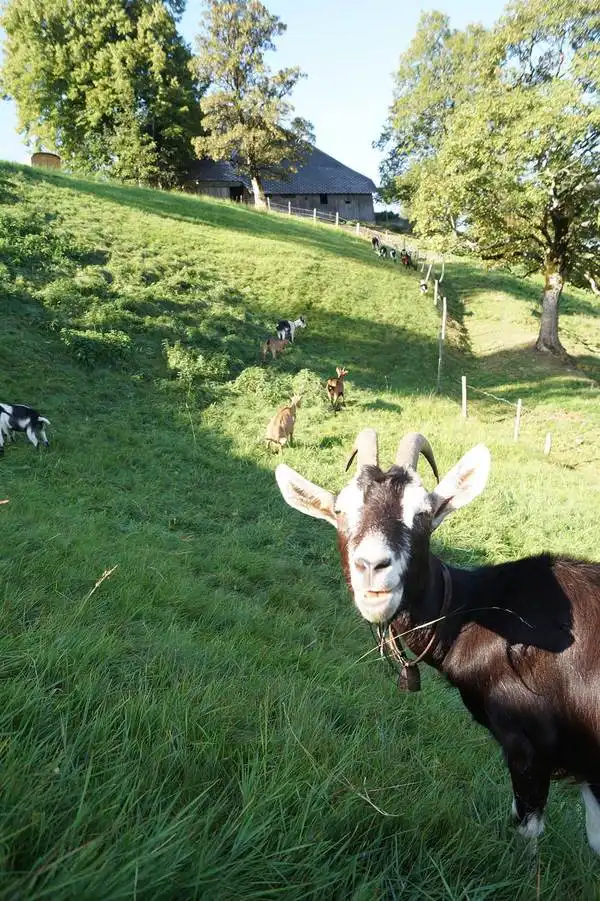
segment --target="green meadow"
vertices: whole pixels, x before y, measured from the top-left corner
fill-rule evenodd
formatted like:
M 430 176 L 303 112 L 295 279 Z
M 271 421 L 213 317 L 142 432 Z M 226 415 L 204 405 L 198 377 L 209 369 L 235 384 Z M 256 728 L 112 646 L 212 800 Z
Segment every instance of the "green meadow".
M 201 198 L 81 180 L 0 163 L 0 401 L 30 403 L 51 420 L 49 449 L 36 451 L 21 435 L 0 460 L 0 560 L 0 899 L 179 901 L 183 899 L 337 899 L 341 901 L 531 899 L 598 899 L 600 864 L 587 846 L 579 792 L 568 784 L 553 785 L 538 859 L 532 860 L 509 824 L 511 786 L 498 746 L 470 719 L 457 694 L 435 673 L 423 670 L 423 692 L 402 696 L 343 585 L 333 530 L 286 507 L 272 475 L 279 458 L 332 491 L 344 486 L 347 454 L 359 428 L 377 427 L 383 464 L 390 463 L 402 433 L 418 429 L 429 437 L 442 472 L 480 440 L 492 450 L 492 476 L 484 494 L 435 533 L 434 549 L 452 564 L 470 566 L 546 551 L 600 559 L 599 302 L 588 292 L 568 290 L 561 313 L 561 336 L 573 359 L 569 367 L 533 356 L 540 285 L 454 259 L 443 278 L 450 314 L 440 392 L 436 394 L 439 312 L 418 290 L 419 274 L 375 257 L 368 242 L 323 226 Z M 264 447 L 265 424 L 294 391 L 304 393 L 293 445 L 280 456 Z M 309 325 L 277 361 L 261 365 L 259 346 L 279 318 L 304 314 Z M 339 364 L 347 366 L 346 410 L 333 414 L 323 384 Z M 460 418 L 460 377 L 469 382 L 469 417 Z M 513 405 L 522 398 L 521 440 L 513 442 Z M 542 452 L 547 432 L 554 442 L 548 458 Z

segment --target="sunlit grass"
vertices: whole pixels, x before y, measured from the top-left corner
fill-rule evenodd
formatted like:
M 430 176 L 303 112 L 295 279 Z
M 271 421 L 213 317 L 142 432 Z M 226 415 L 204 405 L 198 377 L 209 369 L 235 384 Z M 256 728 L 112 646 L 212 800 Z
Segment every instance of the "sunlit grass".
M 536 897 L 537 875 L 509 827 L 510 783 L 496 746 L 465 712 L 457 695 L 429 672 L 420 695 L 402 697 L 343 587 L 332 530 L 290 511 L 279 497 L 272 472 L 279 458 L 262 441 L 267 420 L 295 389 L 304 392 L 293 446 L 285 451 L 285 462 L 332 490 L 343 485 L 346 456 L 358 429 L 371 424 L 381 432 L 382 461 L 391 462 L 399 436 L 415 427 L 429 436 L 443 471 L 478 440 L 491 446 L 494 464 L 489 489 L 473 506 L 445 524 L 435 545 L 448 559 L 466 566 L 544 550 L 598 557 L 598 461 L 591 443 L 600 426 L 597 391 L 587 377 L 561 372 L 504 342 L 505 362 L 477 344 L 476 323 L 492 315 L 498 286 L 485 287 L 485 276 L 453 263 L 446 279 L 454 321 L 442 396 L 435 396 L 438 314 L 418 293 L 418 276 L 375 258 L 367 244 L 325 228 L 200 199 L 80 181 L 1 166 L 0 216 L 22 216 L 23 235 L 36 225 L 38 237 L 0 236 L 0 298 L 3 322 L 1 399 L 34 403 L 52 420 L 50 452 L 38 454 L 21 439 L 0 459 L 0 547 L 0 748 L 3 772 L 0 823 L 0 898 L 297 899 L 526 899 Z M 581 813 L 573 788 L 554 788 L 540 858 L 540 889 L 543 899 L 596 898 L 598 865 L 586 847 Z M 541 453 L 545 423 L 525 416 L 520 444 L 513 444 L 511 416 L 482 396 L 462 423 L 457 398 L 463 368 L 475 384 L 514 399 L 515 361 L 525 405 L 557 416 L 557 447 L 548 460 Z M 308 327 L 277 363 L 260 366 L 259 344 L 281 316 L 306 314 Z M 348 369 L 345 411 L 331 413 L 323 383 L 343 363 Z M 516 316 L 536 336 L 532 304 L 519 295 L 519 283 L 506 279 L 499 302 L 525 306 Z M 591 341 L 599 309 L 586 294 L 589 310 L 563 320 L 581 341 Z

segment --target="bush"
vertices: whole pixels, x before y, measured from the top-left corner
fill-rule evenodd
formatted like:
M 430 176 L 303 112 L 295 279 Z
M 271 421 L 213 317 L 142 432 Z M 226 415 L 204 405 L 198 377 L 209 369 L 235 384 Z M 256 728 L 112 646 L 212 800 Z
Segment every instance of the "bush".
M 88 330 L 83 332 L 68 328 L 61 328 L 59 333 L 62 343 L 67 347 L 78 362 L 90 368 L 101 366 L 120 366 L 132 355 L 132 342 L 128 335 L 122 331 L 114 330 L 100 332 Z
M 168 369 L 190 388 L 196 380 L 207 382 L 222 382 L 228 378 L 230 371 L 230 361 L 227 355 L 220 353 L 199 353 L 185 346 L 178 340 L 174 345 L 166 341 L 162 343 L 165 350 Z
M 245 369 L 235 380 L 232 385 L 232 390 L 236 393 L 253 397 L 257 397 L 270 403 L 278 403 L 290 397 L 293 393 L 292 382 L 289 376 L 275 373 L 259 367 L 252 366 Z

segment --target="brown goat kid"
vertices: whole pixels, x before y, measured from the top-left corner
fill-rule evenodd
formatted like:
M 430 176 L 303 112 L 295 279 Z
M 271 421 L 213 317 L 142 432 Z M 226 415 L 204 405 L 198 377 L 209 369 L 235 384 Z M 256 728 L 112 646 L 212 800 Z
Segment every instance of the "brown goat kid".
M 296 418 L 297 409 L 300 405 L 302 396 L 296 395 L 292 397 L 290 404 L 279 409 L 272 418 L 267 426 L 266 437 L 267 446 L 276 445 L 278 451 L 293 440 L 293 436 Z
M 343 367 L 336 367 L 337 377 L 328 379 L 326 388 L 332 407 L 336 412 L 340 404 L 345 404 L 344 395 L 344 378 L 349 372 Z
M 262 361 L 265 362 L 270 351 L 272 359 L 276 359 L 277 354 L 281 353 L 290 342 L 286 339 L 280 339 L 272 337 L 269 337 L 261 347 L 261 353 Z
M 285 501 L 299 511 L 332 524 L 337 530 L 343 570 L 355 603 L 364 618 L 377 627 L 381 641 L 401 667 L 401 679 L 408 688 L 418 688 L 417 662 L 421 659 L 441 672 L 458 691 L 474 719 L 489 730 L 502 749 L 513 784 L 513 814 L 522 835 L 534 839 L 543 831 L 543 815 L 551 779 L 567 776 L 579 783 L 586 814 L 586 829 L 590 847 L 600 855 L 600 564 L 545 555 L 467 570 L 448 566 L 430 552 L 430 535 L 449 514 L 472 501 L 486 486 L 490 464 L 490 452 L 481 444 L 469 451 L 429 493 L 416 472 L 421 452 L 439 478 L 431 446 L 421 434 L 409 434 L 401 441 L 394 464 L 387 472 L 379 467 L 376 432 L 365 429 L 356 441 L 357 474 L 337 496 L 311 483 L 285 465 L 278 465 L 275 476 Z M 418 657 L 409 662 L 401 642 Z

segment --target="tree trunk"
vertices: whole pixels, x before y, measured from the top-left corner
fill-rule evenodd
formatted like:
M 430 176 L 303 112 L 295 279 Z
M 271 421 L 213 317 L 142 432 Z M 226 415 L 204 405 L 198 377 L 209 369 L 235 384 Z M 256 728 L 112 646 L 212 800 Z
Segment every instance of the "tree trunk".
M 566 352 L 559 339 L 558 332 L 559 310 L 559 303 L 564 284 L 564 276 L 560 264 L 553 259 L 546 262 L 544 290 L 541 297 L 542 309 L 539 334 L 536 343 L 536 350 L 564 357 Z
M 265 209 L 267 205 L 264 191 L 261 179 L 258 175 L 253 175 L 251 178 L 251 182 L 254 198 L 255 207 L 259 209 Z

